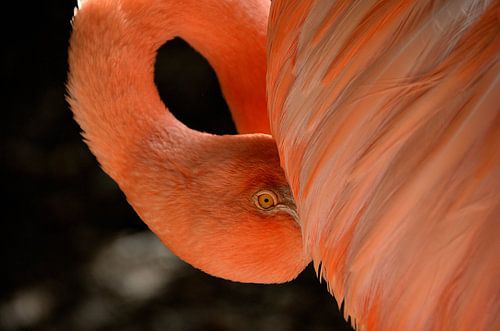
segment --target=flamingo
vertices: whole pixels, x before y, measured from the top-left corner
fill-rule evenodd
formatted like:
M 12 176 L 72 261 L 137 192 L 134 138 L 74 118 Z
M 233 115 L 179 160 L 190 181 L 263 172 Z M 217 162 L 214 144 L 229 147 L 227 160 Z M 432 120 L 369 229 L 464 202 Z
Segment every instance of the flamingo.
M 482 329 L 499 327 L 498 248 L 499 220 L 499 108 L 494 97 L 498 95 L 498 3 L 486 1 L 336 1 L 273 1 L 269 20 L 267 89 L 270 126 L 266 123 L 262 47 L 253 48 L 265 42 L 265 26 L 269 1 L 209 0 L 205 1 L 89 0 L 82 3 L 74 18 L 69 54 L 68 100 L 86 141 L 105 171 L 116 181 L 137 213 L 166 246 L 185 261 L 210 274 L 235 281 L 263 283 L 285 282 L 297 276 L 311 260 L 337 300 L 342 302 L 354 326 L 361 330 L 434 329 Z M 272 132 L 278 147 L 270 135 L 255 133 L 230 136 L 216 136 L 190 130 L 172 116 L 160 100 L 153 82 L 153 63 L 158 46 L 179 35 L 202 53 L 215 68 L 239 132 Z
M 242 282 L 275 283 L 292 279 L 309 264 L 310 259 L 304 252 L 294 201 L 279 161 L 275 143 L 270 135 L 260 133 L 219 136 L 191 130 L 175 119 L 160 99 L 153 80 L 153 67 L 157 49 L 165 42 L 177 36 L 184 39 L 204 55 L 215 69 L 239 132 L 269 131 L 266 110 L 265 88 L 266 30 L 269 2 L 260 0 L 244 1 L 217 0 L 211 1 L 89 0 L 81 3 L 75 14 L 69 52 L 68 99 L 75 118 L 82 130 L 86 142 L 104 170 L 116 181 L 139 216 L 172 252 L 195 267 L 215 276 Z
M 271 130 L 277 142 L 282 163 L 296 201 L 306 251 L 311 255 L 316 269 L 338 301 L 344 302 L 345 314 L 350 316 L 353 326 L 361 330 L 500 330 L 500 58 L 499 22 L 500 2 L 487 0 L 329 1 L 274 0 L 271 7 L 268 36 L 269 44 L 267 84 Z

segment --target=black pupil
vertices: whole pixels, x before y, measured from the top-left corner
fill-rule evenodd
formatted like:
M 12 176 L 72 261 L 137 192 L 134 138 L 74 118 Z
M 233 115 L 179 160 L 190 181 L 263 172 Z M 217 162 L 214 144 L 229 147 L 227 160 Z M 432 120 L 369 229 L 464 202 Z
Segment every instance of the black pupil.
M 268 203 L 270 201 L 268 200 L 270 199 L 266 198 L 265 197 L 264 202 Z

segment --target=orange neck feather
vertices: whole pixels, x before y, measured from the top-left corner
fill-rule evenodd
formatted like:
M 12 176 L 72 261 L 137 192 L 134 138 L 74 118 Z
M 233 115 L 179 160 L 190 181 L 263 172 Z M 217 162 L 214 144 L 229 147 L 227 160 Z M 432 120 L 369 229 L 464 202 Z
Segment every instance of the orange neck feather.
M 87 0 L 75 16 L 69 54 L 68 100 L 90 148 L 104 169 L 119 185 L 138 214 L 174 253 L 195 266 L 214 275 L 239 281 L 262 282 L 277 282 L 292 279 L 306 266 L 310 259 L 303 254 L 300 228 L 289 214 L 266 215 L 256 210 L 251 195 L 262 189 L 286 190 L 288 186 L 279 162 L 274 142 L 269 135 L 214 136 L 190 130 L 172 116 L 163 104 L 154 85 L 153 70 L 156 50 L 167 40 L 179 35 L 200 51 L 216 69 L 225 96 L 240 131 L 269 131 L 265 106 L 265 30 L 269 4 L 266 0 L 240 1 L 121 1 Z

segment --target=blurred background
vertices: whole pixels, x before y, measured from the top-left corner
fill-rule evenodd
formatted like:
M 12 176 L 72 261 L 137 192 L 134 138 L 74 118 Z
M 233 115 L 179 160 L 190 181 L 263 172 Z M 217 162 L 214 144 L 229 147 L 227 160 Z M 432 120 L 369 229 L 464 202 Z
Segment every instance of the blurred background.
M 2 11 L 9 16 L 1 20 L 4 44 L 1 63 L 3 108 L 0 135 L 1 177 L 4 189 L 0 250 L 2 257 L 2 269 L 0 283 L 0 330 L 284 330 L 351 330 L 343 319 L 335 301 L 317 279 L 312 267 L 307 268 L 297 280 L 284 285 L 256 285 L 235 283 L 208 276 L 177 259 L 152 235 L 133 211 L 113 181 L 102 172 L 79 135 L 79 130 L 65 101 L 66 53 L 70 31 L 70 21 L 76 1 L 49 0 L 27 3 L 11 2 L 16 8 Z M 156 81 L 163 99 L 178 118 L 192 128 L 214 133 L 234 133 L 235 129 L 219 88 L 215 74 L 205 60 L 181 40 L 174 40 L 161 48 L 156 69 Z

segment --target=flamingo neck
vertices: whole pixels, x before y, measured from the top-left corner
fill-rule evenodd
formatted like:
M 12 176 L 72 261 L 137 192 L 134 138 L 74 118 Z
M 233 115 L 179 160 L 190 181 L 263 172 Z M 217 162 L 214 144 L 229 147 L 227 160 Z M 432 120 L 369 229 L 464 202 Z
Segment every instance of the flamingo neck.
M 164 106 L 154 85 L 153 72 L 156 50 L 167 40 L 179 35 L 201 52 L 215 68 L 239 131 L 258 131 L 259 122 L 245 116 L 256 116 L 268 123 L 265 114 L 265 21 L 268 5 L 265 0 L 234 1 L 230 0 L 195 1 L 153 0 L 86 0 L 75 16 L 69 56 L 68 100 L 89 146 L 106 172 L 118 183 L 130 203 L 142 219 L 175 254 L 194 266 L 214 275 L 239 281 L 274 282 L 290 280 L 303 269 L 310 259 L 303 254 L 300 229 L 286 210 L 292 208 L 285 176 L 281 169 L 274 140 L 268 135 L 259 134 L 226 136 L 209 135 L 191 130 L 175 119 Z M 256 193 L 265 189 L 280 192 L 282 199 L 281 209 L 272 214 L 261 212 L 252 200 Z
M 116 180 L 127 171 L 128 156 L 132 150 L 151 149 L 155 141 L 163 140 L 162 145 L 169 144 L 178 148 L 192 143 L 200 133 L 189 130 L 169 113 L 160 98 L 154 82 L 154 63 L 157 49 L 165 42 L 177 36 L 183 38 L 202 53 L 214 67 L 219 77 L 224 94 L 232 111 L 238 129 L 243 132 L 256 131 L 269 132 L 265 110 L 265 29 L 268 7 L 263 1 L 250 1 L 242 5 L 241 2 L 225 1 L 198 2 L 193 0 L 180 2 L 172 1 L 85 1 L 74 18 L 69 55 L 70 74 L 68 79 L 69 101 L 78 122 L 91 149 L 105 170 Z M 252 110 L 258 113 L 252 117 Z M 257 68 L 253 72 L 247 68 Z

